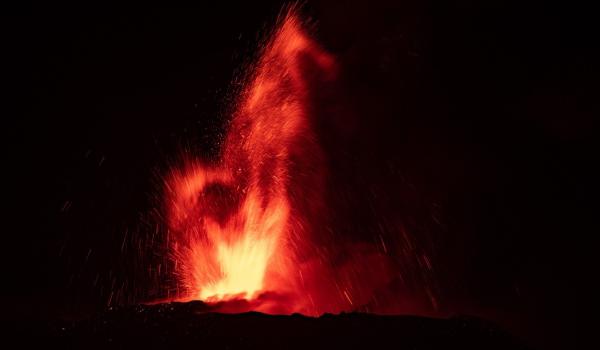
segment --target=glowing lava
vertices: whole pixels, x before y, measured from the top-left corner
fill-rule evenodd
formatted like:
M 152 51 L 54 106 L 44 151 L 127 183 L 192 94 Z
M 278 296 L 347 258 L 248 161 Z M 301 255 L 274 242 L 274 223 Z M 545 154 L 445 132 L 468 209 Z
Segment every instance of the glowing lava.
M 317 132 L 328 112 L 326 100 L 339 69 L 333 57 L 318 46 L 306 33 L 293 8 L 283 17 L 260 53 L 260 57 L 247 74 L 246 82 L 238 96 L 221 150 L 218 161 L 208 162 L 187 156 L 181 167 L 173 168 L 165 180 L 165 201 L 169 251 L 177 283 L 176 300 L 202 300 L 217 306 L 219 311 L 230 312 L 256 311 L 281 314 L 298 313 L 316 315 L 354 310 L 396 312 L 389 300 L 397 299 L 397 294 L 387 288 L 402 276 L 392 273 L 394 267 L 381 237 L 375 242 L 382 242 L 383 250 L 373 243 L 336 240 L 336 227 L 331 218 L 336 206 L 328 195 L 331 182 L 327 159 L 319 141 L 324 135 Z
M 308 236 L 306 221 L 310 217 L 301 207 L 312 206 L 318 209 L 323 182 L 322 156 L 307 116 L 308 96 L 307 73 L 316 73 L 325 80 L 334 75 L 334 60 L 307 37 L 298 18 L 291 11 L 276 29 L 249 77 L 247 85 L 240 95 L 223 148 L 220 162 L 208 166 L 190 158 L 185 167 L 173 171 L 167 180 L 167 203 L 172 255 L 184 298 L 211 301 L 234 299 L 255 299 L 260 293 L 268 292 L 286 295 L 297 293 L 302 274 L 297 259 L 299 245 L 296 238 Z M 304 191 L 306 204 L 290 199 L 299 190 Z M 307 186 L 304 190 L 295 184 L 299 181 Z M 296 303 L 291 309 L 298 310 L 303 308 Z M 314 66 L 309 72 L 306 63 Z

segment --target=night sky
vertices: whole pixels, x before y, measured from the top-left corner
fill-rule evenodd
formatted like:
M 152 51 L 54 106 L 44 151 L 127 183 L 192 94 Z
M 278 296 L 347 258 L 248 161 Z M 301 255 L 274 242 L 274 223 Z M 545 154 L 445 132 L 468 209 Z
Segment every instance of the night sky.
M 585 231 L 574 218 L 584 194 L 579 170 L 585 138 L 591 131 L 592 112 L 579 102 L 588 82 L 579 75 L 586 62 L 580 50 L 581 37 L 570 35 L 566 11 L 531 5 L 468 1 L 307 1 L 302 11 L 312 19 L 316 39 L 342 62 L 344 93 L 356 117 L 340 124 L 353 123 L 355 131 L 341 136 L 333 132 L 327 144 L 345 143 L 335 168 L 352 174 L 339 181 L 403 198 L 403 203 L 387 206 L 385 198 L 377 203 L 385 211 L 398 210 L 412 233 L 431 247 L 437 265 L 436 281 L 440 314 L 467 313 L 490 319 L 534 343 L 559 348 L 573 343 L 578 310 L 579 250 Z M 156 288 L 142 277 L 130 235 L 143 234 L 146 215 L 155 207 L 160 176 L 183 148 L 215 155 L 240 70 L 253 60 L 259 42 L 285 2 L 277 1 L 245 2 L 204 5 L 200 1 L 195 8 L 24 6 L 2 13 L 2 130 L 4 174 L 2 280 L 3 319 L 81 317 L 109 306 L 111 283 L 138 283 L 110 303 L 140 302 L 145 289 Z M 359 204 L 347 210 L 363 211 Z

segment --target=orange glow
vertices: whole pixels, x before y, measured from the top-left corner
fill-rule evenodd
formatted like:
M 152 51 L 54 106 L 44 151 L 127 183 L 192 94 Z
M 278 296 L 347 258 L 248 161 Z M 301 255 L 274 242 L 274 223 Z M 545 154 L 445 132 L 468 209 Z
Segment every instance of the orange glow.
M 292 210 L 289 199 L 292 174 L 290 170 L 304 144 L 308 144 L 308 149 L 317 151 L 312 157 L 319 156 L 315 138 L 306 120 L 307 88 L 300 61 L 305 54 L 317 63 L 322 73 L 330 74 L 334 67 L 333 59 L 317 47 L 304 33 L 300 21 L 290 12 L 273 34 L 273 39 L 266 45 L 246 87 L 242 92 L 223 149 L 221 162 L 214 167 L 190 159 L 184 169 L 174 170 L 166 181 L 168 218 L 172 239 L 172 252 L 184 299 L 199 299 L 212 302 L 231 299 L 253 299 L 266 290 L 285 294 L 296 289 L 299 272 L 294 264 L 293 233 L 303 236 L 300 217 L 291 222 L 290 215 Z M 227 188 L 227 193 L 212 195 L 209 191 Z
M 200 300 L 222 306 L 219 310 L 225 312 L 257 311 L 277 314 L 302 313 L 308 315 L 354 310 L 363 305 L 376 305 L 379 301 L 372 298 L 374 289 L 383 289 L 390 279 L 390 265 L 384 254 L 353 245 L 351 254 L 343 253 L 347 243 L 333 242 L 326 197 L 328 176 L 326 157 L 319 143 L 316 131 L 317 120 L 311 106 L 316 96 L 322 94 L 314 86 L 323 86 L 336 79 L 338 69 L 334 58 L 309 38 L 296 14 L 291 10 L 283 17 L 261 52 L 260 58 L 248 73 L 245 84 L 239 94 L 218 161 L 209 164 L 188 156 L 181 167 L 173 169 L 165 179 L 166 217 L 169 231 L 168 242 L 177 283 L 176 300 Z M 333 252 L 339 253 L 336 260 Z
M 220 237 L 227 237 L 227 233 L 238 229 L 231 222 L 224 228 L 217 224 L 212 223 L 207 227 L 207 231 L 214 235 L 214 244 L 216 248 L 216 260 L 220 268 L 220 275 L 217 279 L 199 287 L 199 298 L 204 300 L 209 299 L 220 299 L 229 296 L 241 296 L 249 298 L 254 297 L 256 292 L 262 291 L 264 277 L 271 257 L 277 250 L 277 245 L 282 234 L 287 217 L 287 205 L 283 203 L 272 203 L 264 210 L 255 200 L 258 196 L 250 194 L 247 198 L 241 211 L 243 218 L 238 218 L 244 227 L 239 228 L 241 233 L 238 239 L 228 242 Z

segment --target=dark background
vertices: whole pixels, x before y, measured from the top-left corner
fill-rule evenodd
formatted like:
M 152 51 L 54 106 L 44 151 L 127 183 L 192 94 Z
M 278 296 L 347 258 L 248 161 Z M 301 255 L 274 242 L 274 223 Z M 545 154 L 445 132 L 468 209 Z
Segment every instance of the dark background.
M 316 36 L 326 49 L 340 57 L 363 132 L 355 141 L 357 170 L 392 164 L 395 174 L 414 189 L 418 200 L 437 210 L 436 219 L 440 233 L 436 237 L 440 310 L 446 313 L 470 313 L 488 318 L 539 345 L 559 348 L 573 344 L 578 309 L 579 252 L 584 231 L 574 216 L 584 195 L 579 162 L 583 159 L 584 137 L 591 132 L 592 114 L 581 102 L 588 80 L 581 75 L 586 63 L 581 47 L 590 44 L 572 30 L 585 23 L 563 8 L 550 9 L 535 3 L 453 1 L 436 3 L 429 1 L 309 1 L 303 9 L 316 23 Z M 42 6 L 33 5 L 2 11 L 2 76 L 3 206 L 2 296 L 5 319 L 79 317 L 112 304 L 136 301 L 134 297 L 110 294 L 140 271 L 123 250 L 146 213 L 153 209 L 158 177 L 185 144 L 213 153 L 232 92 L 231 81 L 254 54 L 258 40 L 272 24 L 283 2 L 243 2 L 182 8 Z

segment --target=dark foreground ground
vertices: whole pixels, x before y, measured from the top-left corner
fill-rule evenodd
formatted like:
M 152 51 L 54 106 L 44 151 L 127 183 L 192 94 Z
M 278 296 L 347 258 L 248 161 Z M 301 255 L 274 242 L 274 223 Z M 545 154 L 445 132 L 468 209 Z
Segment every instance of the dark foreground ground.
M 335 315 L 326 314 L 318 318 L 311 318 L 300 315 L 276 316 L 252 312 L 240 314 L 226 314 L 207 312 L 207 306 L 200 302 L 190 302 L 139 306 L 109 310 L 89 319 L 77 321 L 29 324 L 19 323 L 5 326 L 3 331 L 9 331 L 14 336 L 19 348 L 30 345 L 40 345 L 44 348 L 124 348 L 137 349 L 160 348 L 233 349 L 310 349 L 314 348 L 343 349 L 469 349 L 524 349 L 523 344 L 504 331 L 485 321 L 476 318 L 462 317 L 440 319 L 412 316 L 382 316 L 358 313 Z

